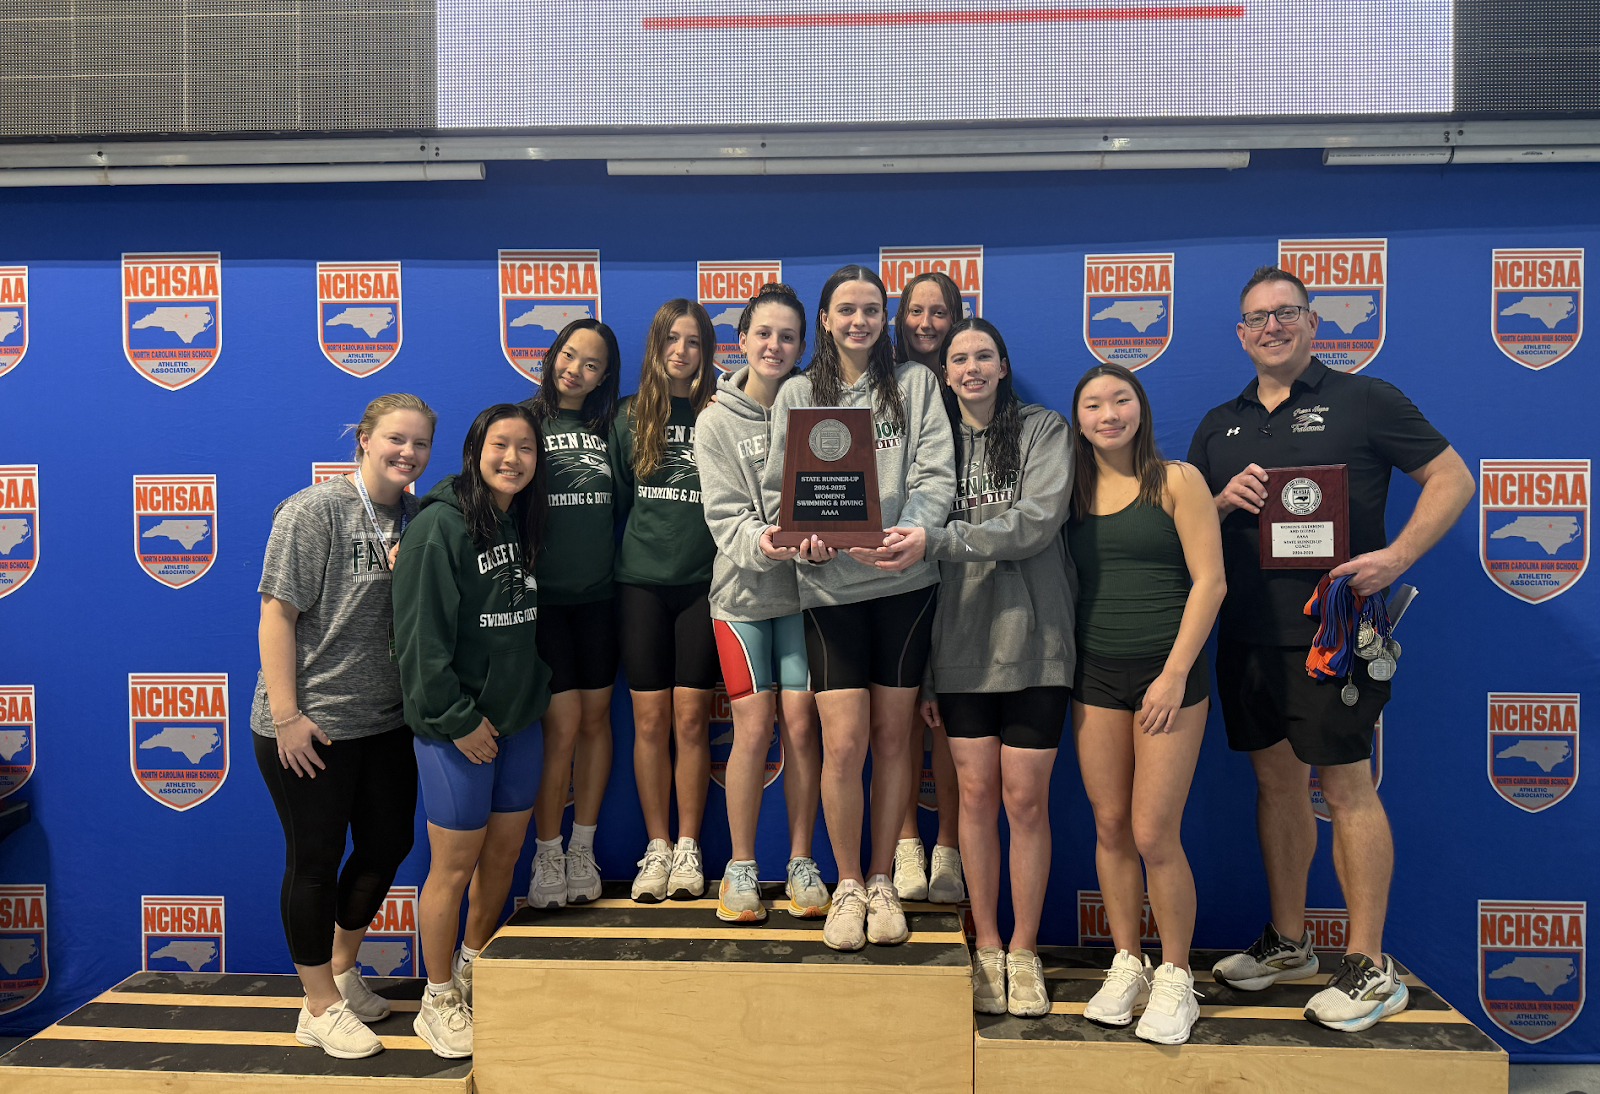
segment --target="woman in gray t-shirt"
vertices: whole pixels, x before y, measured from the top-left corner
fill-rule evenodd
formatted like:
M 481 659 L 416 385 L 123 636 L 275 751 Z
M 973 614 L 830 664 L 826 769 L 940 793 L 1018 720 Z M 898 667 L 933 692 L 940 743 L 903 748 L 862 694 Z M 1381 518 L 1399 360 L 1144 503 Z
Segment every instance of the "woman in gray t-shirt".
M 413 842 L 417 771 L 410 732 L 404 722 L 400 678 L 393 647 L 391 570 L 401 531 L 418 510 L 417 498 L 405 492 L 427 466 L 436 419 L 434 412 L 414 395 L 392 393 L 371 401 L 357 427 L 358 470 L 300 490 L 277 507 L 263 562 L 259 640 L 262 668 L 250 717 L 257 761 L 282 823 L 288 848 L 280 904 L 289 951 L 306 993 L 296 1032 L 297 1040 L 343 1060 L 371 1056 L 383 1047 L 366 1025 L 389 1015 L 389 1004 L 366 987 L 357 964 L 360 943 Z M 354 849 L 340 870 L 348 831 Z

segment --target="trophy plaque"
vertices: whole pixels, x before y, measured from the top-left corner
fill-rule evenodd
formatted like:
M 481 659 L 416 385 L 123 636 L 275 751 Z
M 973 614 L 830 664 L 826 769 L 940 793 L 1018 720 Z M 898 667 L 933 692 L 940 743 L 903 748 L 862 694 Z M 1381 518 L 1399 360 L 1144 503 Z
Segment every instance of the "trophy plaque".
M 787 440 L 783 456 L 781 506 L 773 541 L 776 546 L 794 547 L 815 534 L 831 548 L 880 547 L 883 542 L 872 417 L 870 408 L 796 407 L 789 411 Z
M 1260 566 L 1264 569 L 1304 568 L 1327 571 L 1349 560 L 1348 470 L 1346 464 L 1267 468 L 1267 500 L 1259 515 Z

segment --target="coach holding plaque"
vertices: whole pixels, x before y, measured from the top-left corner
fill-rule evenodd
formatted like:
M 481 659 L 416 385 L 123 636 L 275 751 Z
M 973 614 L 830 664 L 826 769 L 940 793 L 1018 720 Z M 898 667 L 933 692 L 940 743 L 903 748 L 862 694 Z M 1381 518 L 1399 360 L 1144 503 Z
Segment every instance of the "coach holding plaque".
M 1258 785 L 1258 823 L 1271 903 L 1271 920 L 1247 951 L 1220 960 L 1213 976 L 1234 988 L 1254 990 L 1315 975 L 1319 967 L 1304 920 L 1307 876 L 1318 838 L 1307 785 L 1314 764 L 1331 815 L 1337 872 L 1349 914 L 1348 946 L 1342 965 L 1306 1006 L 1306 1018 L 1337 1030 L 1358 1031 L 1405 1007 L 1408 995 L 1391 958 L 1382 953 L 1382 935 L 1393 862 L 1393 839 L 1369 767 L 1375 724 L 1390 694 L 1390 682 L 1371 678 L 1360 660 L 1350 679 L 1312 680 L 1305 665 L 1317 622 L 1303 612 L 1322 574 L 1349 575 L 1356 594 L 1379 595 L 1450 528 L 1474 493 L 1473 477 L 1449 443 L 1402 393 L 1382 379 L 1333 372 L 1310 354 L 1318 321 L 1302 281 L 1277 267 L 1260 267 L 1243 289 L 1237 335 L 1257 374 L 1241 394 L 1207 413 L 1194 435 L 1188 460 L 1205 475 L 1221 517 L 1227 592 L 1220 616 L 1216 679 L 1230 748 L 1250 753 Z M 1384 516 L 1392 467 L 1412 476 L 1423 488 L 1410 518 L 1392 544 L 1386 541 Z M 1337 523 L 1347 509 L 1348 523 L 1342 535 Z M 1347 504 L 1330 496 L 1343 487 Z M 1348 559 L 1338 549 L 1347 535 Z

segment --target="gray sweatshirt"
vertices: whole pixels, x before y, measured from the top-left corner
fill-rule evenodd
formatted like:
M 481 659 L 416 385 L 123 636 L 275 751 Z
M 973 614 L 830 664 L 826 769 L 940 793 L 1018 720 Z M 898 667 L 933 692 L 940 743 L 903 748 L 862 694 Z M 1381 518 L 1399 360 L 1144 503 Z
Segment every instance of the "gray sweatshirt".
M 798 613 L 800 606 L 794 563 L 774 561 L 762 553 L 758 544 L 762 530 L 778 521 L 769 517 L 763 504 L 762 475 L 767 456 L 771 412 L 744 392 L 749 366 L 718 379 L 716 401 L 707 406 L 696 421 L 695 450 L 706 522 L 717 545 L 709 594 L 711 617 L 727 621 L 756 622 Z
M 928 532 L 927 557 L 938 560 L 943 582 L 935 621 L 930 672 L 936 692 L 1010 692 L 1036 686 L 1071 686 L 1075 667 L 1074 618 L 1076 575 L 1062 532 L 1071 500 L 1074 449 L 1066 420 L 1057 412 L 1033 403 L 1022 408 L 1021 469 L 1005 482 L 995 482 L 985 469 L 988 435 L 963 424 L 958 429 L 958 494 L 947 525 Z
M 881 521 L 885 529 L 899 525 L 936 529 L 945 524 L 954 495 L 954 452 L 950 427 L 933 372 L 918 362 L 897 364 L 895 374 L 903 401 L 907 426 L 902 430 L 876 408 L 867 374 L 842 391 L 839 406 L 873 408 Z M 939 571 L 933 562 L 924 560 L 896 574 L 850 559 L 842 550 L 835 559 L 823 564 L 797 563 L 801 607 L 849 604 L 920 590 L 939 581 Z M 815 405 L 811 382 L 803 373 L 782 386 L 773 409 L 769 446 L 775 457 L 768 461 L 762 477 L 766 512 L 781 513 L 782 460 L 787 438 L 789 408 Z

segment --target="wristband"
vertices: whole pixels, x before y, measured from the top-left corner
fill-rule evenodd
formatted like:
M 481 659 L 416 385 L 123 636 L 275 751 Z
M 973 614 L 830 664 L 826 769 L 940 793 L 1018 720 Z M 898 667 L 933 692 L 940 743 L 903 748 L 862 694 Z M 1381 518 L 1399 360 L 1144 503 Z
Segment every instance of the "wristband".
M 295 721 L 304 716 L 303 711 L 297 710 L 293 715 L 280 721 L 276 720 L 272 720 L 272 726 L 275 731 L 294 723 Z

